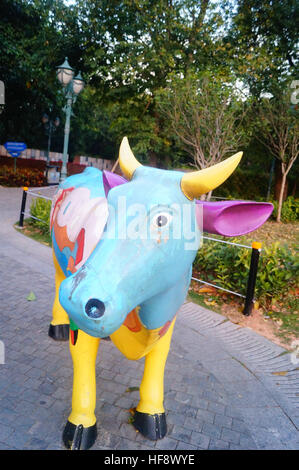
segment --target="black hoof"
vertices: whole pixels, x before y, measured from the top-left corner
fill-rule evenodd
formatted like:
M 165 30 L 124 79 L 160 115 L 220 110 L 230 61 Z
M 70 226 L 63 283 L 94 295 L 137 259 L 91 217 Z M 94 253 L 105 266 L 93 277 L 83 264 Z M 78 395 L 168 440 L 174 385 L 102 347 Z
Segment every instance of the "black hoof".
M 69 324 L 65 324 L 55 325 L 50 324 L 48 334 L 51 338 L 57 341 L 67 341 L 69 338 Z
M 92 447 L 96 439 L 97 435 L 97 428 L 96 423 L 92 426 L 85 428 L 81 425 L 75 425 L 68 421 L 63 432 L 63 437 L 62 435 L 63 442 L 66 448 L 72 450 L 86 450 Z
M 163 413 L 152 415 L 135 411 L 133 421 L 134 426 L 142 435 L 151 440 L 156 440 L 161 439 L 165 436 L 167 432 L 167 428 L 166 419 L 165 413 Z

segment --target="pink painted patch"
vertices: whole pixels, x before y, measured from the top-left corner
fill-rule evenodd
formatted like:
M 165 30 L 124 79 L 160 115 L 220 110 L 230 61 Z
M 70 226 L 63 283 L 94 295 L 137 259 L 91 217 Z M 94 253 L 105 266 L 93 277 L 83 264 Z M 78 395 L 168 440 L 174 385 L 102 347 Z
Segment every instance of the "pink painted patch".
M 83 256 L 84 246 L 85 234 L 85 230 L 86 229 L 82 228 L 78 236 L 77 241 L 78 245 L 76 257 L 75 264 L 76 266 L 82 260 Z
M 75 189 L 74 187 L 69 187 L 71 188 L 64 189 L 60 195 L 57 199 L 55 203 L 55 205 L 53 209 L 52 214 L 50 225 L 50 229 L 52 230 L 53 224 L 55 219 L 57 215 L 57 213 L 67 194 Z
M 165 335 L 169 328 L 171 324 L 171 321 L 168 321 L 161 329 L 158 333 L 160 337 L 163 337 Z

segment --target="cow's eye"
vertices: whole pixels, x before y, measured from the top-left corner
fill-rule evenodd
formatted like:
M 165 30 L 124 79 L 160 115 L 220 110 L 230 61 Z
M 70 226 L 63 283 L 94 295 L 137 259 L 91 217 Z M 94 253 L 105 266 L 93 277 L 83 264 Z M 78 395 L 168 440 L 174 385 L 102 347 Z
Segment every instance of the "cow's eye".
M 153 221 L 155 226 L 159 228 L 164 227 L 169 224 L 169 223 L 171 219 L 171 215 L 166 213 L 161 213 L 157 215 L 156 214 Z

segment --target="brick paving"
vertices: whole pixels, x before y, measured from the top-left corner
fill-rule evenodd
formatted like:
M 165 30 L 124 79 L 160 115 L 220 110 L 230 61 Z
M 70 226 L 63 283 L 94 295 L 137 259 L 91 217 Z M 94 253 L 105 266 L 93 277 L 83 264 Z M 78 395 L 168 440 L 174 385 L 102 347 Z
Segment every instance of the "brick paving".
M 157 443 L 146 439 L 129 424 L 129 409 L 138 403 L 138 391 L 129 392 L 128 387 L 138 387 L 141 381 L 144 361 L 128 361 L 110 342 L 102 341 L 99 349 L 96 373 L 97 377 L 97 401 L 96 412 L 98 427 L 98 437 L 93 449 L 159 449 L 168 450 L 225 449 L 298 449 L 299 401 L 299 382 L 298 365 L 292 363 L 290 354 L 252 331 L 233 324 L 224 317 L 191 303 L 186 303 L 179 312 L 165 374 L 165 404 L 168 426 L 168 435 Z M 21 190 L 0 188 L 0 210 L 2 223 L 0 227 L 0 297 L 1 301 L 0 338 L 5 347 L 5 364 L 0 364 L 0 449 L 63 449 L 61 434 L 70 411 L 72 388 L 72 365 L 67 343 L 56 343 L 47 336 L 54 293 L 53 272 L 50 249 L 19 234 L 12 228 L 12 224 L 18 219 Z M 36 294 L 36 301 L 28 301 L 27 297 L 31 290 Z

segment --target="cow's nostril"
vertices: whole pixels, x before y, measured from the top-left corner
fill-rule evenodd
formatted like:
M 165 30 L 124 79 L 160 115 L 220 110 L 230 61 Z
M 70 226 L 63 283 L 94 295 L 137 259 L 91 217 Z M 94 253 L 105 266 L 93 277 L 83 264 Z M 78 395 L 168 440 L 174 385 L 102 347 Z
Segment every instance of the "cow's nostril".
M 92 318 L 99 318 L 104 314 L 105 310 L 105 306 L 103 302 L 97 299 L 91 299 L 86 303 L 85 307 L 85 311 L 88 316 Z

